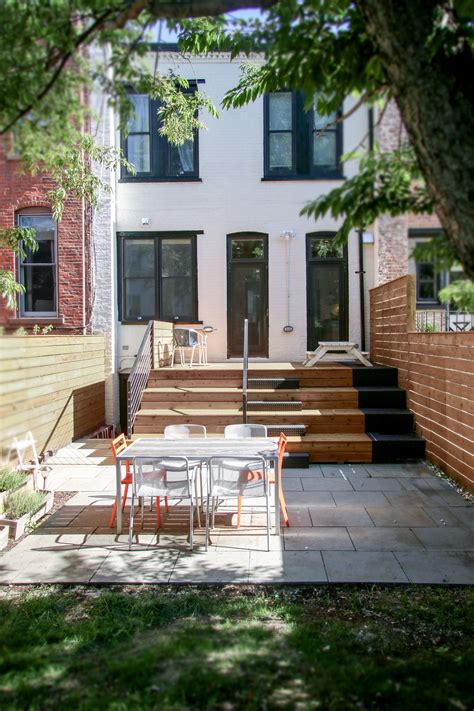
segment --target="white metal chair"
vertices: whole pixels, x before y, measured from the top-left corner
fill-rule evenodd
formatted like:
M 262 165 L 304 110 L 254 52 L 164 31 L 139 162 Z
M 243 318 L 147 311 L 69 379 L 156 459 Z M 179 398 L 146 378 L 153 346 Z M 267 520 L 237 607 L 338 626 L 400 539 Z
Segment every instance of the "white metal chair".
M 240 499 L 246 497 L 266 497 L 267 543 L 267 550 L 270 551 L 270 528 L 271 524 L 270 511 L 270 488 L 268 478 L 268 472 L 265 460 L 261 457 L 215 457 L 210 460 L 208 470 L 207 502 L 206 513 L 206 551 L 208 547 L 209 533 L 210 503 L 212 499 L 212 527 L 214 527 L 215 509 L 214 500 L 219 498 L 235 498 Z
M 180 424 L 176 425 L 169 425 L 164 428 L 164 437 L 167 439 L 179 440 L 184 439 L 190 439 L 194 437 L 205 438 L 207 437 L 207 430 L 204 425 L 194 424 Z M 201 508 L 204 512 L 204 499 L 202 473 L 202 462 L 199 460 L 192 460 L 192 457 L 189 461 L 191 466 L 198 468 L 199 473 L 201 500 Z M 195 493 L 197 503 L 199 500 L 197 486 L 197 478 L 195 482 L 196 489 Z M 200 521 L 199 507 L 198 509 L 198 513 L 199 525 Z
M 41 468 L 34 438 L 32 432 L 28 431 L 23 439 L 19 439 L 16 437 L 13 438 L 8 454 L 7 461 L 11 461 L 12 456 L 16 457 L 17 461 L 17 470 L 31 472 L 33 476 L 33 486 L 36 490 L 36 477 Z
M 230 425 L 227 425 L 224 430 L 224 437 L 234 439 L 243 439 L 251 437 L 267 437 L 267 426 L 260 424 L 234 424 Z
M 173 331 L 173 344 L 171 358 L 171 365 L 173 368 L 175 351 L 179 351 L 181 365 L 185 367 L 185 349 L 191 350 L 190 367 L 193 366 L 194 353 L 197 347 L 199 354 L 199 364 L 202 364 L 203 354 L 203 341 L 201 335 L 197 330 L 189 328 L 177 328 L 175 327 Z
M 189 460 L 185 457 L 171 456 L 164 458 L 152 458 L 144 457 L 135 459 L 134 468 L 130 516 L 128 549 L 131 550 L 133 532 L 135 501 L 137 497 L 143 501 L 145 497 L 166 497 L 170 499 L 189 500 L 189 533 L 190 549 L 193 550 L 193 532 L 195 501 L 194 495 L 195 481 L 195 468 L 191 466 Z M 142 506 L 142 526 L 143 524 L 143 504 Z

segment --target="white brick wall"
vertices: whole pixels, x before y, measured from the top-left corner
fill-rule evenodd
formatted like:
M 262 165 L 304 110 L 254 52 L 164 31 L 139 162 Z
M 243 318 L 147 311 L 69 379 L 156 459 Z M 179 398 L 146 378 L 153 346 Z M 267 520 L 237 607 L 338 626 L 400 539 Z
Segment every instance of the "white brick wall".
M 226 235 L 233 232 L 256 231 L 269 234 L 269 347 L 270 361 L 302 359 L 306 348 L 306 273 L 305 236 L 309 231 L 334 229 L 337 225 L 328 218 L 316 223 L 298 215 L 305 203 L 335 186 L 338 182 L 308 180 L 263 182 L 263 99 L 237 110 L 222 111 L 219 119 L 203 118 L 209 130 L 199 135 L 200 183 L 117 183 L 116 230 L 123 231 L 203 230 L 204 234 L 198 236 L 198 269 L 199 319 L 219 329 L 209 339 L 209 359 L 216 361 L 226 359 L 227 350 L 226 279 Z M 160 57 L 159 69 L 165 71 L 170 66 L 187 78 L 205 79 L 203 89 L 218 105 L 227 90 L 239 80 L 239 61 L 231 62 L 223 55 L 180 62 L 178 55 L 167 54 Z M 352 234 L 349 243 L 349 337 L 360 342 L 359 280 L 354 271 L 358 269 L 357 234 Z M 344 123 L 344 152 L 355 148 L 368 131 L 366 108 L 359 110 Z M 291 244 L 291 324 L 295 329 L 290 335 L 281 329 L 286 325 L 285 244 L 279 235 L 286 229 L 293 229 L 297 233 Z M 131 360 L 123 360 L 136 352 L 145 326 L 120 326 L 120 361 L 125 367 Z M 355 161 L 345 165 L 346 176 L 358 169 Z M 142 216 L 150 219 L 150 226 L 141 226 Z M 350 98 L 346 103 L 345 110 L 353 103 Z

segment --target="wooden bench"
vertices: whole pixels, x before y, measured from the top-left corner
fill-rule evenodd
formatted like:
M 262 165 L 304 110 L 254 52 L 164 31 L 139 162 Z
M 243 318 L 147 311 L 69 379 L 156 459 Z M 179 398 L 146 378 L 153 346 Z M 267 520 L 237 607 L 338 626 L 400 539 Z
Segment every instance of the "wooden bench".
M 345 353 L 353 357 L 362 363 L 366 367 L 373 367 L 372 363 L 369 362 L 356 347 L 356 343 L 340 341 L 341 342 L 332 341 L 334 342 L 318 342 L 318 348 L 314 351 L 306 351 L 306 358 L 303 362 L 304 367 L 311 367 L 321 360 L 330 352 L 338 352 Z

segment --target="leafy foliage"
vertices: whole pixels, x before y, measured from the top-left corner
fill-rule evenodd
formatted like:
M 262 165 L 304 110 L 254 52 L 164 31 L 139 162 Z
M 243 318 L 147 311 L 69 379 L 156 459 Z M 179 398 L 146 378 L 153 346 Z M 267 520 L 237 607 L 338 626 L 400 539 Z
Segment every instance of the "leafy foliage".
M 381 153 L 376 149 L 365 156 L 360 156 L 359 170 L 355 176 L 348 179 L 339 187 L 309 203 L 303 208 L 302 213 L 317 219 L 329 213 L 336 219 L 342 218 L 343 222 L 337 233 L 338 240 L 346 241 L 352 229 L 362 229 L 369 225 L 381 214 L 396 215 L 405 212 L 420 213 L 433 211 L 433 202 L 422 181 L 412 149 L 405 147 L 391 153 Z M 353 159 L 356 155 L 350 154 L 345 159 Z M 414 178 L 418 178 L 418 182 L 414 183 Z
M 17 487 L 25 481 L 26 477 L 23 473 L 15 470 L 10 467 L 5 465 L 0 467 L 0 492 L 8 491 Z
M 460 279 L 453 282 L 439 292 L 439 298 L 442 303 L 451 303 L 459 311 L 463 312 L 474 313 L 474 283 L 468 279 Z
M 45 500 L 45 495 L 40 492 L 34 492 L 23 490 L 19 490 L 8 495 L 4 503 L 3 517 L 13 520 L 16 520 L 27 514 L 34 514 L 41 506 Z

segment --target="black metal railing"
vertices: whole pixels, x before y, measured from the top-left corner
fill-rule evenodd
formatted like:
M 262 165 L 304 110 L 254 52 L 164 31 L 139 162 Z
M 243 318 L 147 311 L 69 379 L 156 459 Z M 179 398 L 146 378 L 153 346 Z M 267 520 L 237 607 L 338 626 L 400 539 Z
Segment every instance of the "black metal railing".
M 248 381 L 248 319 L 244 319 L 244 323 L 243 346 L 243 365 L 242 388 L 242 399 L 243 419 L 243 423 L 246 424 L 247 422 L 248 400 L 247 401 Z
M 418 310 L 416 313 L 416 330 L 419 332 L 468 332 L 474 330 L 474 314 L 461 312 L 450 311 L 442 309 L 436 310 Z
M 149 321 L 137 355 L 130 373 L 127 383 L 127 437 L 132 436 L 135 419 L 141 404 L 142 396 L 143 392 L 147 385 L 150 373 L 153 367 L 153 321 Z

